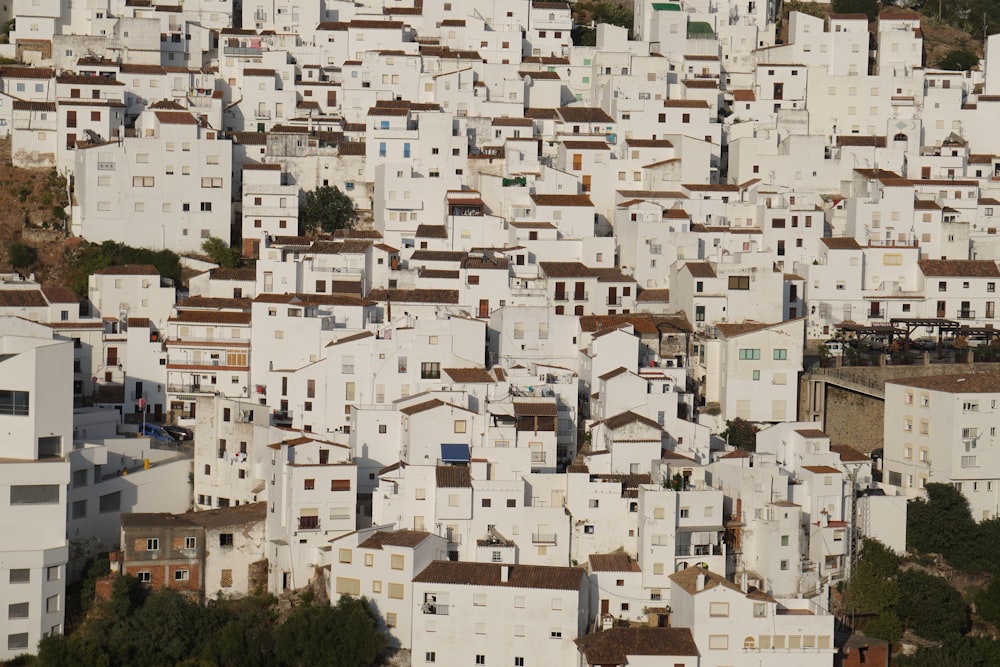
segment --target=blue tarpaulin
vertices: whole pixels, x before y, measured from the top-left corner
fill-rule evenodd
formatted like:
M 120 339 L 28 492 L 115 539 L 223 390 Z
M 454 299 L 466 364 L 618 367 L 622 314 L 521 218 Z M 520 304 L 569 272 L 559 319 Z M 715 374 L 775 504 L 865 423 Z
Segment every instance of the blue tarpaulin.
M 469 445 L 465 444 L 441 444 L 441 458 L 443 462 L 461 462 L 468 463 L 470 459 Z

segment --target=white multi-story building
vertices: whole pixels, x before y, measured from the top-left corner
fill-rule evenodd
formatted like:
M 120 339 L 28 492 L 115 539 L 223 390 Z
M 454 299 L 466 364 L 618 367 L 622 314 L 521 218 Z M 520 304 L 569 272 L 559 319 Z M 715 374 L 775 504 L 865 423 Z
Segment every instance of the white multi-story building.
M 96 143 L 76 149 L 75 166 L 77 202 L 73 207 L 72 229 L 76 234 L 96 242 L 112 240 L 139 247 L 199 252 L 205 240 L 215 236 L 229 243 L 231 215 L 232 144 L 214 130 L 202 127 L 195 115 L 185 111 L 145 110 L 136 121 L 136 134 L 117 141 Z
M 6 434 L 3 461 L 0 465 L 0 485 L 3 489 L 4 510 L 0 514 L 0 527 L 7 536 L 0 548 L 0 605 L 8 609 L 0 651 L 0 657 L 10 659 L 19 654 L 33 651 L 43 636 L 62 633 L 65 609 L 66 564 L 68 560 L 67 523 L 67 495 L 70 467 L 66 457 L 72 446 L 72 343 L 4 334 L 0 340 L 0 426 Z
M 588 617 L 588 586 L 586 572 L 582 568 L 441 561 L 434 561 L 414 577 L 412 606 L 414 610 L 412 653 L 416 662 L 452 665 L 463 664 L 490 664 L 511 665 L 524 663 L 526 658 L 539 664 L 569 665 L 577 662 L 574 640 L 586 632 Z M 437 605 L 448 612 L 439 614 Z
M 995 518 L 1000 510 L 996 495 L 1000 485 L 1000 480 L 992 471 L 998 470 L 991 446 L 996 437 L 995 417 L 1000 394 L 1000 385 L 995 374 L 984 372 L 968 373 L 893 380 L 886 384 L 884 427 L 884 479 L 890 485 L 901 488 L 908 497 L 919 497 L 928 482 L 953 484 L 968 499 L 973 516 L 977 521 Z

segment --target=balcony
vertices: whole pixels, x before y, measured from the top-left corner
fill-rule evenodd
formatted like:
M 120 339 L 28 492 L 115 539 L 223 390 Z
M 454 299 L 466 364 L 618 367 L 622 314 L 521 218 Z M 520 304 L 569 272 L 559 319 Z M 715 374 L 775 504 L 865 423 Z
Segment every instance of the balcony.
M 585 301 L 589 300 L 589 292 L 575 292 L 573 297 L 575 301 Z
M 976 319 L 976 311 L 967 309 L 961 309 L 957 311 L 956 319 L 965 320 L 969 320 Z
M 263 49 L 259 47 L 233 46 L 224 46 L 223 51 L 224 55 L 228 56 L 249 57 L 261 57 Z
M 293 417 L 292 411 L 288 410 L 274 410 L 271 416 L 272 425 L 278 425 L 282 424 L 287 425 L 292 423 Z
M 196 393 L 209 394 L 214 395 L 216 392 L 216 385 L 204 385 L 188 383 L 169 383 L 167 386 L 167 392 L 170 393 L 187 394 Z
M 555 545 L 557 542 L 557 535 L 553 533 L 532 533 L 532 544 L 551 545 Z
M 298 530 L 320 530 L 319 516 L 304 516 L 299 518 L 298 523 Z
M 873 310 L 868 312 L 869 320 L 884 320 L 887 316 L 887 312 L 882 310 Z
M 569 301 L 569 296 L 564 293 L 556 293 L 554 297 L 554 301 L 559 302 L 565 302 Z
M 679 545 L 675 546 L 675 555 L 682 557 L 705 556 L 719 556 L 723 555 L 723 549 L 721 545 Z
M 423 614 L 430 615 L 449 615 L 449 606 L 442 604 L 429 602 L 422 605 L 422 610 Z
M 260 119 L 271 119 L 271 111 L 264 109 L 258 109 L 254 113 L 254 117 Z
M 606 298 L 606 304 L 609 306 L 622 306 L 622 297 L 619 296 L 615 297 L 610 297 L 610 296 Z

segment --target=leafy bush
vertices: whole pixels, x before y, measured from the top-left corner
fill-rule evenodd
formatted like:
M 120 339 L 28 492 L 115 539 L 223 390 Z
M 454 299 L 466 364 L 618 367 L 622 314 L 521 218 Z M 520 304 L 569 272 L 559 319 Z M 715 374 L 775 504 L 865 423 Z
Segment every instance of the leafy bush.
M 75 293 L 82 298 L 88 293 L 88 277 L 93 273 L 112 266 L 130 264 L 152 264 L 162 276 L 174 280 L 178 285 L 181 280 L 181 268 L 178 255 L 170 250 L 153 250 L 132 247 L 112 241 L 106 241 L 101 244 L 89 244 L 81 245 L 67 263 L 70 272 L 68 280 Z
M 12 266 L 16 268 L 25 268 L 33 264 L 37 259 L 37 249 L 22 242 L 13 242 L 9 248 L 9 260 Z
M 979 64 L 979 57 L 974 51 L 964 48 L 950 50 L 939 63 L 939 68 L 947 70 L 960 71 L 968 70 Z

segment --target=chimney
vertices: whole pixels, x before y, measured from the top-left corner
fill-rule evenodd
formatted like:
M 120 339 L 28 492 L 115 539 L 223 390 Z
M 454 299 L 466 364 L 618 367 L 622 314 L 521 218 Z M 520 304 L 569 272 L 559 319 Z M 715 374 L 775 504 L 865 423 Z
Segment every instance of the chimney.
M 700 592 L 704 590 L 706 581 L 706 577 L 704 573 L 699 572 L 696 578 L 696 591 Z
M 508 583 L 510 578 L 511 565 L 507 564 L 503 564 L 501 567 L 501 583 Z

